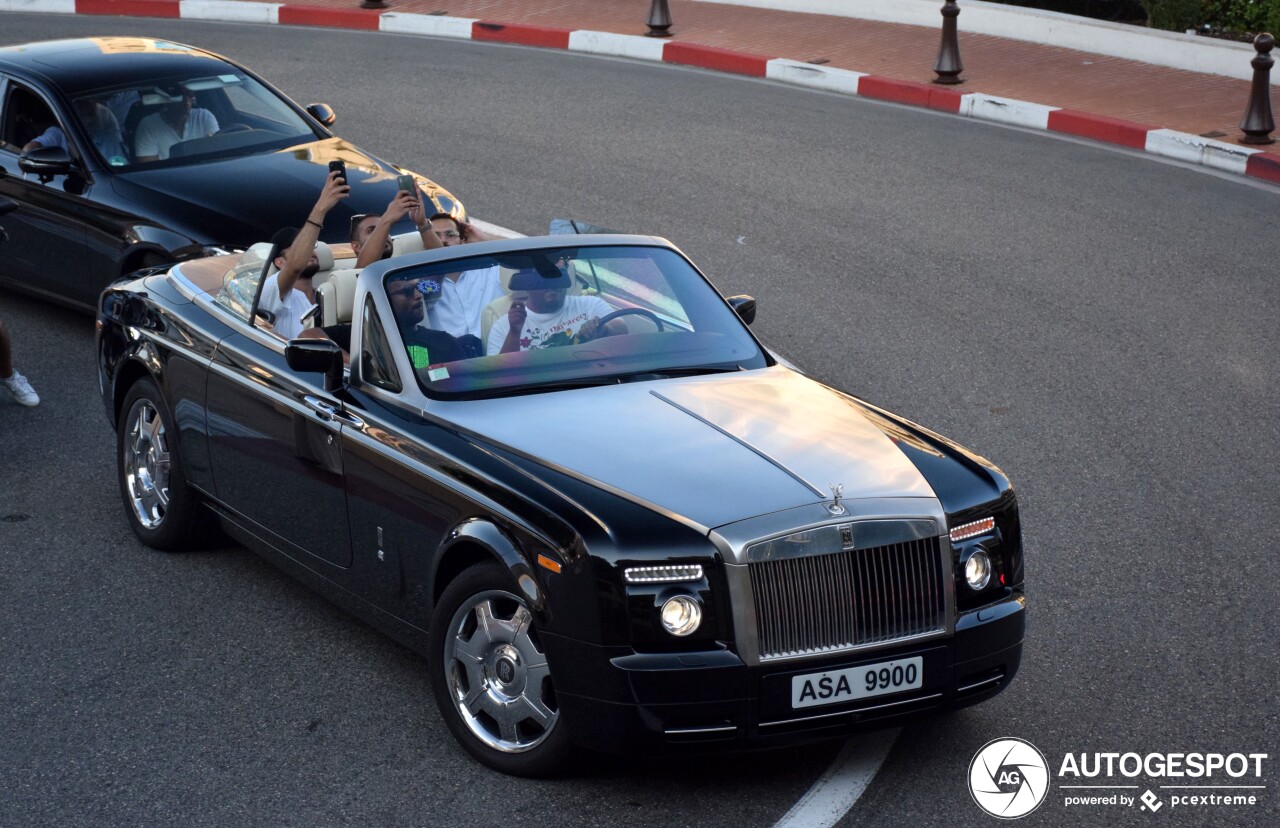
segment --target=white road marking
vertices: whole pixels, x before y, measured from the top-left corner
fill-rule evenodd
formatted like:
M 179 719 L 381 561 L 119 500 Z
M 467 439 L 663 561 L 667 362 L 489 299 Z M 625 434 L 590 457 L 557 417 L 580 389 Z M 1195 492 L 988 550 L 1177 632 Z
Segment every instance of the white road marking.
M 860 797 L 875 776 L 897 739 L 900 728 L 851 738 L 842 749 L 830 767 L 776 824 L 773 828 L 830 828 L 839 822 Z
M 737 237 L 737 243 L 741 245 L 745 245 L 745 236 L 741 236 Z

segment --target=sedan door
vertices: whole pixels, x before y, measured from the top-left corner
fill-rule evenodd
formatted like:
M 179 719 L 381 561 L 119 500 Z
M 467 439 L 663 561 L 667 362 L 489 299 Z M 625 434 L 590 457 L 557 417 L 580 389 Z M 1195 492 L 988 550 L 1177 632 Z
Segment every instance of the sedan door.
M 351 545 L 344 480 L 343 436 L 344 424 L 340 401 L 322 389 L 322 374 L 293 372 L 286 364 L 283 353 L 266 343 L 279 342 L 270 335 L 258 331 L 234 334 L 220 343 L 209 374 L 207 397 L 209 449 L 217 498 L 249 522 L 251 531 L 309 567 L 323 571 L 320 562 L 345 569 L 351 565 Z
M 18 201 L 21 207 L 5 219 L 8 238 L 0 256 L 0 276 L 49 294 L 92 306 L 97 296 L 90 290 L 89 268 L 86 261 L 85 216 L 91 208 L 87 198 L 91 185 L 82 165 L 70 175 L 54 176 L 48 182 L 22 172 L 18 164 L 23 146 L 49 127 L 60 123 L 50 102 L 31 87 L 8 77 L 0 90 L 0 187 L 0 195 Z

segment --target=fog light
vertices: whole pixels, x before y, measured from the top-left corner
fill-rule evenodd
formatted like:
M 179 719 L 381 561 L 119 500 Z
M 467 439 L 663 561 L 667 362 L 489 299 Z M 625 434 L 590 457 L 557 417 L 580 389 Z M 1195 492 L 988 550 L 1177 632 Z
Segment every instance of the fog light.
M 671 634 L 678 637 L 686 636 L 696 631 L 701 622 L 701 609 L 696 600 L 691 597 L 683 595 L 679 595 L 666 600 L 661 609 L 661 618 L 664 628 Z
M 964 566 L 965 579 L 969 588 L 976 592 L 982 590 L 990 583 L 992 572 L 992 561 L 985 550 L 977 549 L 966 560 Z

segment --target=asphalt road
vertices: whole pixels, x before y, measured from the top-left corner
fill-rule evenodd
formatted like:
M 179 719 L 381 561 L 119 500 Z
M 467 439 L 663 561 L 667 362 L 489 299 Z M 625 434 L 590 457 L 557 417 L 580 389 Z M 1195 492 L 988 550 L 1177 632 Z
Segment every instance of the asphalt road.
M 342 136 L 443 182 L 481 218 L 534 234 L 559 215 L 673 238 L 728 292 L 759 298 L 758 333 L 815 375 L 936 429 L 999 463 L 1020 490 L 1028 561 L 1030 628 L 1021 675 L 992 703 L 906 729 L 879 775 L 841 825 L 993 825 L 969 798 L 965 770 L 978 747 L 1001 735 L 1033 741 L 1056 765 L 1065 752 L 1267 752 L 1260 805 L 1230 809 L 1071 809 L 1056 790 L 1026 825 L 1278 824 L 1280 539 L 1277 237 L 1280 190 L 1115 150 L 908 109 L 685 69 L 510 47 L 279 27 L 2 14 L 4 43 L 84 34 L 147 34 L 195 43 L 244 61 L 299 101 L 333 104 Z M 533 783 L 499 777 L 469 761 L 452 742 L 433 708 L 424 664 L 240 549 L 171 557 L 142 548 L 127 529 L 114 479 L 113 438 L 98 403 L 91 319 L 3 291 L 0 314 L 15 335 L 18 364 L 45 400 L 33 410 L 0 400 L 0 825 L 521 825 L 772 826 L 833 759 L 840 745 L 741 757 L 594 764 L 572 780 Z

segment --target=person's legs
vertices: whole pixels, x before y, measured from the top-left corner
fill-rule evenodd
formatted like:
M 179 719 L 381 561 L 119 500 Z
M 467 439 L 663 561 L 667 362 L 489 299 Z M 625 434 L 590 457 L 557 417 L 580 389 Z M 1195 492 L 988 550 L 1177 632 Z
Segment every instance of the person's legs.
M 25 377 L 15 371 L 12 362 L 12 349 L 10 337 L 2 322 L 0 322 L 0 385 L 8 389 L 19 403 L 26 406 L 36 406 L 39 402 L 39 397 Z
M 2 320 L 0 320 L 0 379 L 5 379 L 12 376 L 14 372 L 12 362 L 11 344 L 9 336 Z

